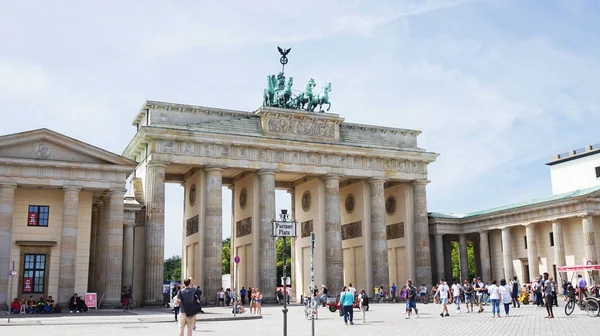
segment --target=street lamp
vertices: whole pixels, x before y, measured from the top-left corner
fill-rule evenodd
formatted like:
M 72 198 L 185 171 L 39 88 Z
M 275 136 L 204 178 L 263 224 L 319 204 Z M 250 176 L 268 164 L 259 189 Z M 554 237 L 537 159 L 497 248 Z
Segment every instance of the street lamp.
M 290 216 L 286 209 L 282 209 L 279 215 L 279 220 L 273 220 L 273 237 L 277 238 L 282 236 L 283 240 L 283 249 L 282 253 L 283 265 L 283 274 L 284 296 L 284 306 L 282 310 L 283 314 L 283 335 L 287 336 L 287 299 L 288 295 L 287 293 L 286 258 L 285 254 L 286 246 L 286 241 L 287 237 L 296 237 L 296 220 L 290 220 Z

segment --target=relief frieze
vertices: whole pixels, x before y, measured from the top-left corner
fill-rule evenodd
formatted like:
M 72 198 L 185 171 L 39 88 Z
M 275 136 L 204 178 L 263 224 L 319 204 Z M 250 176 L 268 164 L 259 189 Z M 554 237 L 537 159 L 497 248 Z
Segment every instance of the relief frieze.
M 362 237 L 362 221 L 358 221 L 356 222 L 355 222 L 343 225 L 341 227 L 342 240 L 346 240 L 349 239 Z
M 322 123 L 311 121 L 306 121 L 282 119 L 269 119 L 267 125 L 270 132 L 302 135 L 307 136 L 320 137 L 335 138 L 335 128 L 333 124 L 327 123 Z
M 197 215 L 191 218 L 186 221 L 186 236 L 189 236 L 198 232 L 199 230 L 199 216 Z
M 404 231 L 404 224 L 405 223 L 402 222 L 393 224 L 386 226 L 386 232 L 387 240 L 402 238 L 405 236 Z
M 309 221 L 302 222 L 301 225 L 301 238 L 309 237 L 311 232 L 313 232 L 313 220 L 307 220 Z
M 248 235 L 252 233 L 252 219 L 253 218 L 249 217 L 242 220 L 236 222 L 236 238 L 242 237 Z

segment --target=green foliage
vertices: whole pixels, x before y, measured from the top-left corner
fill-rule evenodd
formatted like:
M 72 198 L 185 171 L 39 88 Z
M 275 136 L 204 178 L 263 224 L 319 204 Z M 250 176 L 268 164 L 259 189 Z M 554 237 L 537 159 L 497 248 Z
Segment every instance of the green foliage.
M 286 265 L 286 276 L 291 278 L 291 238 L 278 238 L 276 242 L 277 278 L 277 286 L 281 286 L 281 280 L 280 280 L 283 276 L 283 239 L 286 239 L 286 247 L 285 251 Z
M 173 257 L 166 259 L 164 263 L 164 271 L 163 275 L 164 281 L 170 281 L 172 280 L 177 281 L 181 280 L 181 256 L 173 256 Z
M 231 251 L 231 238 L 227 238 L 223 240 L 222 245 L 222 275 L 230 274 Z
M 451 249 L 452 271 L 452 278 L 460 279 L 460 265 L 459 246 L 458 242 L 454 241 L 451 244 Z M 469 271 L 468 274 L 468 279 L 471 279 L 476 276 L 475 273 L 475 264 L 474 245 L 472 241 L 467 241 L 467 259 Z

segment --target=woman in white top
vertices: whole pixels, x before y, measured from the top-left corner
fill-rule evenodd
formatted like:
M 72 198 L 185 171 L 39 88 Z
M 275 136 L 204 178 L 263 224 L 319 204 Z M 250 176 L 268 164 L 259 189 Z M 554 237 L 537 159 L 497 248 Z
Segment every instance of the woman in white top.
M 505 316 L 508 317 L 509 315 L 510 304 L 512 303 L 512 299 L 511 290 L 505 279 L 502 279 L 500 283 L 500 288 L 499 286 L 501 297 L 501 299 L 504 306 Z
M 500 309 L 499 307 L 501 296 L 499 287 L 495 284 L 497 284 L 496 280 L 492 280 L 492 284 L 488 287 L 488 291 L 492 307 L 492 310 L 493 318 L 498 317 L 500 317 Z

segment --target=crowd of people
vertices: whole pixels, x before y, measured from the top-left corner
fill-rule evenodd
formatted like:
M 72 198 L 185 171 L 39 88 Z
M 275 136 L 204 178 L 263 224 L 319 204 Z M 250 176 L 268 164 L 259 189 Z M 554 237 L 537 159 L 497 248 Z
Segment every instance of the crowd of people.
M 11 314 L 18 314 L 22 315 L 29 314 L 44 314 L 61 313 L 62 310 L 58 303 L 56 303 L 52 296 L 48 296 L 47 298 L 41 297 L 37 300 L 35 300 L 32 294 L 29 299 L 21 298 L 22 299 L 14 298 L 9 307 Z M 88 312 L 88 308 L 85 303 L 84 299 L 80 297 L 76 293 L 69 299 L 68 306 L 70 313 Z

